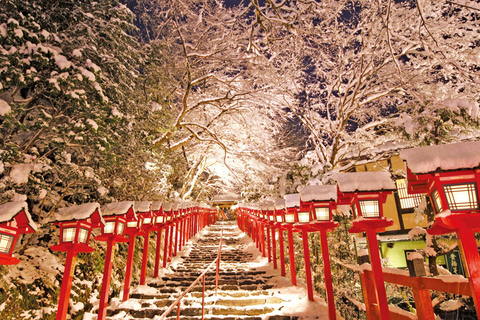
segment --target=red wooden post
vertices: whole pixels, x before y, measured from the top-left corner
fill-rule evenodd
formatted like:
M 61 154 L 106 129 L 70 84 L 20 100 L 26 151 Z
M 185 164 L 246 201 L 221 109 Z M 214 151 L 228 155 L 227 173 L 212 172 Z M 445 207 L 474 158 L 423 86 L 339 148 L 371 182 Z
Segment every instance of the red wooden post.
M 129 237 L 129 241 L 127 259 L 126 269 L 125 276 L 125 280 L 123 294 L 122 300 L 125 301 L 129 299 L 129 295 L 131 282 L 132 274 L 133 263 L 135 244 L 135 240 L 136 236 L 134 234 L 130 234 Z
M 293 235 L 293 231 L 291 226 L 287 227 L 288 234 L 289 250 L 290 265 L 291 279 L 292 285 L 296 286 L 297 282 L 296 281 L 296 274 L 295 257 L 294 248 Z
M 277 248 L 276 241 L 276 237 L 275 232 L 276 234 L 275 228 L 272 224 L 271 231 L 272 229 L 272 237 L 271 235 L 272 241 L 272 253 L 273 263 L 274 269 L 277 269 L 277 253 L 276 246 Z
M 109 240 L 108 242 L 104 266 L 103 277 L 101 290 L 99 307 L 98 312 L 98 320 L 105 320 L 107 311 L 109 293 L 110 291 L 110 286 L 112 269 L 113 265 L 112 256 L 115 249 L 115 240 Z
M 156 278 L 160 277 L 159 276 L 160 262 L 161 250 L 161 244 L 162 232 L 163 228 L 159 228 L 157 232 L 156 252 L 155 259 L 154 273 L 153 277 Z
M 145 231 L 144 240 L 143 252 L 142 257 L 142 265 L 140 277 L 140 285 L 145 285 L 146 279 L 146 274 L 148 255 L 149 244 L 150 230 L 146 230 L 148 231 Z
M 416 314 L 418 319 L 427 320 L 435 320 L 436 318 L 433 309 L 431 295 L 430 290 L 423 288 L 420 282 L 420 278 L 416 277 L 415 279 L 415 283 L 412 287 L 413 294 L 415 302 Z
M 62 320 L 66 319 L 69 304 L 69 300 L 71 291 L 73 277 L 75 269 L 75 265 L 77 253 L 76 251 L 69 250 L 66 257 L 65 268 L 59 297 L 58 312 L 57 310 L 56 320 Z
M 280 254 L 280 264 L 281 274 L 282 276 L 286 276 L 285 263 L 285 256 L 284 243 L 283 230 L 280 226 L 279 228 L 279 236 Z
M 334 295 L 332 275 L 331 270 L 331 266 L 329 253 L 327 235 L 327 228 L 321 228 L 319 233 L 320 233 L 321 246 L 322 256 L 324 267 L 324 279 L 326 288 L 327 300 L 329 315 L 329 320 L 336 320 L 336 313 Z
M 377 299 L 380 312 L 380 318 L 383 320 L 390 320 L 390 313 L 388 307 L 388 302 L 385 289 L 383 272 L 379 252 L 377 238 L 377 231 L 373 228 L 365 228 L 369 250 L 372 269 L 374 277 L 374 283 L 376 291 Z
M 163 268 L 166 268 L 167 264 L 168 251 L 169 245 L 169 227 L 168 225 L 165 229 L 164 249 L 163 260 Z
M 262 221 L 261 223 L 261 237 L 262 255 L 264 257 L 266 257 L 266 252 L 267 254 L 266 247 L 265 231 L 265 227 Z
M 462 257 L 464 260 L 464 264 L 469 281 L 473 300 L 475 304 L 477 316 L 480 320 L 480 257 L 474 233 L 472 229 L 468 229 L 465 225 L 463 228 L 457 228 L 457 237 L 459 240 L 459 247 L 462 252 Z
M 169 246 L 169 250 L 168 254 L 169 262 L 172 256 L 173 242 L 174 228 L 174 224 L 173 221 L 170 225 L 170 231 Z
M 307 289 L 308 297 L 310 301 L 314 301 L 313 291 L 313 287 L 311 271 L 310 256 L 308 238 L 308 233 L 307 228 L 303 227 L 301 230 L 303 243 L 304 255 L 305 269 L 305 273 L 307 285 Z
M 268 262 L 270 262 L 272 261 L 271 252 L 271 248 L 270 231 L 270 226 L 268 222 L 266 224 L 267 242 L 267 248 L 268 258 Z
M 367 274 L 366 272 L 362 271 L 360 272 L 364 302 L 366 310 L 367 320 L 380 320 L 379 315 L 375 311 L 375 306 L 377 306 L 377 300 L 375 292 L 376 292 L 374 283 L 370 277 L 371 273 Z
M 179 231 L 178 226 L 179 228 L 179 222 L 178 219 L 175 223 L 174 234 L 174 243 L 173 252 L 173 256 L 176 256 L 177 254 L 178 243 Z

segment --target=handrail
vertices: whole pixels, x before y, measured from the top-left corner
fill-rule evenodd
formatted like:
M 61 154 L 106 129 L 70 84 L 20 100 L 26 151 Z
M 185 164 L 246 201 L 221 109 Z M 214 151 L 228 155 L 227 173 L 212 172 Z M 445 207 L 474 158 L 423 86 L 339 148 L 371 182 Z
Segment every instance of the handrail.
M 202 296 L 202 320 L 204 319 L 204 313 L 205 291 L 205 275 L 211 268 L 215 263 L 216 267 L 215 288 L 215 296 L 217 296 L 218 283 L 219 277 L 219 272 L 221 257 L 221 252 L 223 241 L 223 227 L 222 227 L 220 240 L 219 243 L 219 248 L 217 258 L 212 261 L 209 265 L 203 272 L 203 273 L 196 278 L 193 282 L 179 297 L 160 317 L 160 320 L 164 320 L 167 316 L 174 308 L 174 307 L 178 305 L 177 310 L 177 320 L 178 320 L 180 316 L 180 312 L 181 300 L 186 294 L 190 292 L 193 287 L 202 279 L 203 283 Z

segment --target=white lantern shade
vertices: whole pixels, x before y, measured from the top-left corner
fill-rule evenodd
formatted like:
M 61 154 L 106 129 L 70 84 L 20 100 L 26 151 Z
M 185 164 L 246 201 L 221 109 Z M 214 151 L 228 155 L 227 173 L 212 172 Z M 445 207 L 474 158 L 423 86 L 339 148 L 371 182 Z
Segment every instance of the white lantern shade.
M 377 200 L 359 200 L 360 211 L 362 216 L 366 218 L 373 218 L 380 217 L 380 212 L 379 201 Z
M 308 211 L 302 211 L 298 212 L 298 217 L 299 223 L 309 223 L 310 221 L 310 212 Z
M 125 227 L 125 223 L 121 222 L 118 222 L 117 227 L 117 234 L 119 235 L 123 235 Z
M 476 184 L 472 182 L 472 183 L 455 184 L 445 185 L 443 187 L 445 193 L 445 197 L 447 201 L 449 209 L 452 211 L 465 210 L 473 210 L 478 209 L 478 200 L 477 195 Z
M 75 227 L 71 227 L 69 228 L 63 228 L 62 238 L 62 242 L 73 242 L 75 239 L 76 232 L 77 228 Z
M 115 228 L 115 221 L 107 221 L 105 224 L 103 231 L 104 234 L 110 234 L 114 232 Z
M 81 243 L 87 243 L 88 236 L 90 231 L 89 230 L 84 228 L 80 228 L 79 230 L 78 241 Z
M 137 227 L 138 223 L 138 221 L 131 221 L 127 223 L 127 227 L 129 228 L 133 228 Z
M 5 234 L 0 234 L 0 253 L 10 254 L 11 249 L 13 244 L 14 238 L 14 236 Z
M 317 222 L 318 221 L 326 221 L 330 220 L 330 211 L 329 207 L 315 207 L 315 213 Z
M 295 221 L 295 215 L 292 213 L 286 213 L 285 216 L 285 222 L 288 223 L 294 223 Z
M 143 221 L 144 224 L 151 224 L 152 219 L 150 218 L 144 218 Z

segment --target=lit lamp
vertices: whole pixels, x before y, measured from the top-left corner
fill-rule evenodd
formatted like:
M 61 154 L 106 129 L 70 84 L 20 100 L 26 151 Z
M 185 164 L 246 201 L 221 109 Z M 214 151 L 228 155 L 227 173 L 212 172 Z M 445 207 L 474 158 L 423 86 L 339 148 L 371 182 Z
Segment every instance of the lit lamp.
M 158 279 L 160 267 L 161 243 L 162 232 L 164 224 L 164 219 L 165 217 L 162 210 L 162 202 L 158 201 L 154 201 L 151 205 L 152 212 L 155 217 L 155 229 L 157 233 L 156 246 L 155 259 L 154 272 L 153 277 Z
M 396 190 L 396 186 L 389 172 L 356 172 L 352 173 L 342 173 L 336 174 L 333 178 L 338 182 L 338 204 L 349 204 L 353 209 L 354 216 L 353 225 L 349 230 L 350 233 L 358 233 L 365 232 L 369 249 L 370 258 L 374 279 L 377 300 L 381 319 L 389 320 L 390 316 L 384 283 L 384 279 L 378 247 L 377 236 L 377 232 L 382 232 L 387 227 L 393 225 L 393 220 L 383 217 L 383 205 L 386 200 L 388 194 L 391 194 L 393 190 Z M 371 312 L 369 308 L 367 315 Z
M 287 230 L 289 246 L 290 269 L 291 275 L 291 279 L 292 285 L 296 286 L 296 281 L 295 258 L 294 251 L 293 232 L 294 224 L 297 218 L 297 213 L 300 207 L 300 194 L 288 194 L 284 196 L 285 200 L 285 205 L 286 209 L 285 214 L 285 222 L 282 226 Z
M 171 234 L 172 220 L 173 215 L 172 208 L 172 203 L 168 202 L 167 202 L 163 204 L 163 213 L 164 217 L 163 219 L 165 227 L 164 251 L 163 258 L 163 268 L 166 268 L 167 264 L 167 260 L 169 259 L 169 248 L 171 248 L 170 234 Z M 171 249 L 170 250 L 170 255 L 171 253 Z
M 88 244 L 93 228 L 98 228 L 105 224 L 101 214 L 99 203 L 85 203 L 85 204 L 59 209 L 55 216 L 55 225 L 60 226 L 60 243 L 49 247 L 55 251 L 64 251 L 67 253 L 64 272 L 59 299 L 58 309 L 57 313 L 56 320 L 62 320 L 66 319 L 67 314 L 76 258 L 78 252 L 91 252 L 95 251 Z
M 98 313 L 98 320 L 102 320 L 106 319 L 108 300 L 110 288 L 111 275 L 113 266 L 112 257 L 115 247 L 115 242 L 128 242 L 128 239 L 124 237 L 124 233 L 127 220 L 127 215 L 129 220 L 135 218 L 135 213 L 133 207 L 133 202 L 127 201 L 110 203 L 102 206 L 102 213 L 105 223 L 102 227 L 102 234 L 96 237 L 95 240 L 107 242 L 107 248 L 105 260 L 103 276 Z
M 144 243 L 142 255 L 142 262 L 139 285 L 145 285 L 146 280 L 147 262 L 148 258 L 149 242 L 150 232 L 154 227 L 155 218 L 152 213 L 150 201 L 135 201 L 134 205 L 135 211 L 139 219 L 142 220 L 142 228 L 144 239 Z
M 17 264 L 21 261 L 13 256 L 13 250 L 18 239 L 21 234 L 32 233 L 37 230 L 36 224 L 33 221 L 28 210 L 27 202 L 11 202 L 0 205 L 0 265 L 12 265 Z
M 283 238 L 283 231 L 282 224 L 284 223 L 285 213 L 285 199 L 281 198 L 277 198 L 279 199 L 275 199 L 274 206 L 275 225 L 278 230 L 279 237 L 280 255 L 280 263 L 281 275 L 284 276 L 286 275 L 285 268 L 284 241 Z
M 458 240 L 477 313 L 477 317 L 480 318 L 480 258 L 474 232 L 480 232 L 480 212 L 478 188 L 480 181 L 480 142 L 463 142 L 461 143 L 423 147 L 405 150 L 400 153 L 401 158 L 407 163 L 408 193 L 427 193 L 433 205 L 436 214 L 434 223 L 431 228 L 426 230 L 429 234 L 438 235 L 455 232 Z
M 336 209 L 337 193 L 337 185 L 316 185 L 314 186 L 306 186 L 300 191 L 301 208 L 306 211 L 310 212 L 310 222 L 308 226 L 303 225 L 301 226 L 303 242 L 306 271 L 306 279 L 309 299 L 314 302 L 313 293 L 313 288 L 311 276 L 310 257 L 308 243 L 308 236 L 307 231 L 311 231 L 318 230 L 320 235 L 322 256 L 324 267 L 324 275 L 329 313 L 329 319 L 332 320 L 336 319 L 336 315 L 333 288 L 330 259 L 328 246 L 327 231 L 332 230 L 339 224 L 334 222 L 332 216 L 332 211 Z

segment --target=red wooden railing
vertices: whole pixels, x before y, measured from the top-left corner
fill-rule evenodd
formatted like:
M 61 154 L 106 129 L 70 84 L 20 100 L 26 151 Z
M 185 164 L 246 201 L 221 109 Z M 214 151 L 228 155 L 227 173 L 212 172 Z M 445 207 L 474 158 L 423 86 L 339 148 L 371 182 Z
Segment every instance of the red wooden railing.
M 471 296 L 471 291 L 468 279 L 461 276 L 418 277 L 411 277 L 408 271 L 383 267 L 384 281 L 393 284 L 412 288 L 414 300 L 415 300 L 416 314 L 404 310 L 394 306 L 389 305 L 390 316 L 391 320 L 410 320 L 414 319 L 429 320 L 436 320 L 431 299 L 431 290 L 461 295 Z M 336 263 L 353 271 L 360 273 L 366 313 L 369 320 L 381 320 L 374 284 L 374 275 L 369 265 L 360 267 L 353 265 L 347 265 L 336 261 Z
M 202 320 L 204 319 L 204 314 L 205 292 L 205 282 L 206 274 L 214 265 L 216 266 L 215 287 L 215 296 L 217 296 L 219 275 L 219 271 L 221 258 L 221 252 L 223 240 L 223 227 L 221 233 L 221 237 L 220 237 L 218 254 L 216 259 L 212 261 L 208 267 L 198 277 L 179 297 L 160 317 L 160 320 L 164 320 L 171 311 L 177 306 L 177 320 L 180 318 L 181 302 L 182 298 L 189 292 L 191 291 L 196 284 L 202 280 L 202 287 L 203 285 L 202 292 Z

